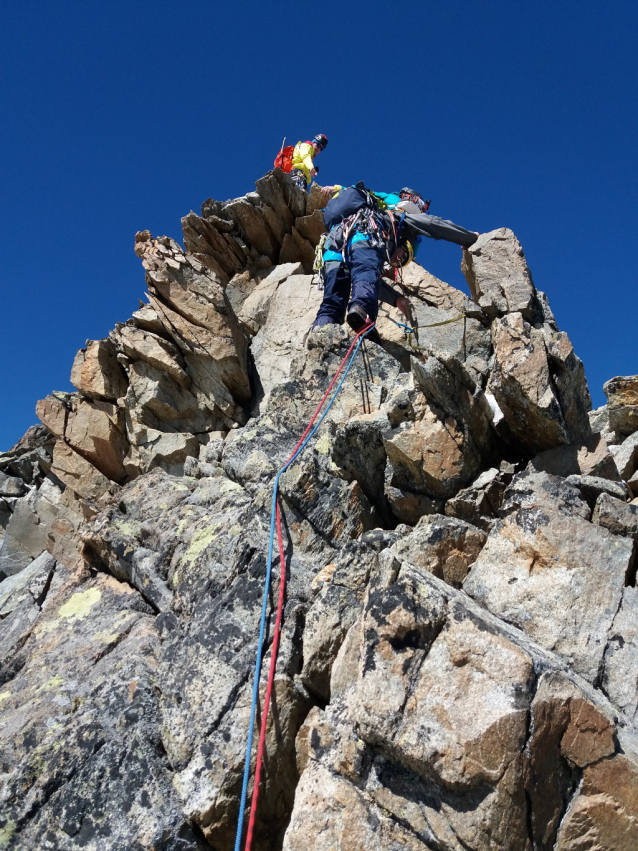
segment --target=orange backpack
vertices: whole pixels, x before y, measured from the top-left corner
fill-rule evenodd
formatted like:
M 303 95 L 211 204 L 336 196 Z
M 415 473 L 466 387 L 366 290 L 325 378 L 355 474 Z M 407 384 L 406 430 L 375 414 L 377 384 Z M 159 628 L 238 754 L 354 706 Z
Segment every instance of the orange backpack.
M 291 146 L 282 147 L 274 161 L 274 167 L 280 167 L 286 174 L 292 171 L 292 159 L 295 147 L 294 145 L 289 145 Z

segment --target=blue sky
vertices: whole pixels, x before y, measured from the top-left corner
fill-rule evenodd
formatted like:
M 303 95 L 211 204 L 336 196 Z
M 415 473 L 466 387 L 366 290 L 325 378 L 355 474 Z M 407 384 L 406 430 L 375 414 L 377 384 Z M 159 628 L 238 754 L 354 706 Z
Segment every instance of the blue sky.
M 636 2 L 494 2 L 333 0 L 318 4 L 196 0 L 2 0 L 0 14 L 0 451 L 8 449 L 35 420 L 34 403 L 53 389 L 72 389 L 68 379 L 76 350 L 128 318 L 144 294 L 143 270 L 133 251 L 134 232 L 143 229 L 181 239 L 180 218 L 210 196 L 222 200 L 246 193 L 270 166 L 283 136 L 293 142 L 323 131 L 330 140 L 319 161 L 323 183 L 364 181 L 382 191 L 409 184 L 433 199 L 431 211 L 475 231 L 511 226 L 522 242 L 537 286 L 546 291 L 561 329 L 567 331 L 585 365 L 595 406 L 603 403 L 602 382 L 615 375 L 636 373 L 636 158 L 638 82 L 635 57 L 638 11 Z M 458 246 L 429 242 L 418 259 L 432 272 L 455 286 L 463 286 Z

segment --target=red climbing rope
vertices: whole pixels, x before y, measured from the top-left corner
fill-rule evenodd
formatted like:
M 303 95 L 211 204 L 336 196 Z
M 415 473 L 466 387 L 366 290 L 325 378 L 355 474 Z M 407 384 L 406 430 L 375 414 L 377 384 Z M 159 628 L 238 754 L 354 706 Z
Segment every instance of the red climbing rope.
M 246 838 L 245 851 L 251 851 L 253 832 L 259 796 L 259 789 L 269 708 L 274 680 L 285 592 L 286 567 L 282 536 L 279 502 L 277 502 L 276 511 L 277 530 L 280 560 L 280 584 L 277 613 L 272 646 L 267 688 L 264 700 L 263 712 L 258 746 L 252 799 Z
M 245 851 L 251 851 L 252 842 L 259 795 L 259 791 L 269 709 L 274 681 L 285 594 L 286 567 L 281 526 L 281 515 L 276 491 L 279 477 L 299 451 L 352 352 L 356 346 L 357 351 L 362 338 L 374 327 L 374 323 L 368 322 L 355 336 L 349 349 L 339 366 L 330 384 L 313 415 L 308 425 L 282 469 L 276 478 L 274 495 L 280 563 L 280 583 L 278 603 L 272 646 L 267 686 L 264 701 L 257 754 L 252 798 L 246 837 Z M 237 844 L 241 841 L 241 815 L 244 810 L 240 809 Z M 322 418 L 326 414 L 333 402 L 333 398 Z

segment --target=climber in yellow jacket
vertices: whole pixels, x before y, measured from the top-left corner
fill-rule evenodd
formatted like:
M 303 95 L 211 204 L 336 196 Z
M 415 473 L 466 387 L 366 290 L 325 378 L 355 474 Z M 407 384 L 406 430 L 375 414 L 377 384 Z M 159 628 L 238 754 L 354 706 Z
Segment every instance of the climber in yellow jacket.
M 292 158 L 292 169 L 290 173 L 292 179 L 295 184 L 305 192 L 311 183 L 313 177 L 317 174 L 318 170 L 314 165 L 313 160 L 316 155 L 327 146 L 328 140 L 324 134 L 318 134 L 310 141 L 300 142 L 295 146 Z

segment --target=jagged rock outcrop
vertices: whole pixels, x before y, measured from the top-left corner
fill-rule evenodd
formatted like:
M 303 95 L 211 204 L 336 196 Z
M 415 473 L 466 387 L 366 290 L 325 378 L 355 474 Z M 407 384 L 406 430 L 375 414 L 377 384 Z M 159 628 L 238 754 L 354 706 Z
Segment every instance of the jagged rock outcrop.
M 378 323 L 386 346 L 364 343 L 313 442 L 280 479 L 287 591 L 253 848 L 266 851 L 383 849 L 625 851 L 638 847 L 638 660 L 636 561 L 638 538 L 638 424 L 633 421 L 635 375 L 607 382 L 608 405 L 593 412 L 582 364 L 533 281 L 517 237 L 504 228 L 482 235 L 462 259 L 472 299 L 413 264 L 403 278 L 420 326 L 419 348 L 383 313 Z M 71 368 L 76 393 L 54 392 L 37 404 L 41 422 L 0 460 L 0 845 L 1 849 L 229 851 L 234 845 L 267 553 L 273 478 L 292 452 L 352 341 L 346 328 L 310 329 L 321 295 L 309 270 L 322 227 L 323 194 L 317 186 L 306 196 L 277 168 L 256 182 L 257 191 L 224 203 L 210 199 L 183 219 L 184 250 L 170 238 L 138 232 L 134 247 L 146 270 L 147 301 L 104 340 L 88 341 Z M 263 701 L 273 624 L 269 623 L 259 696 Z

